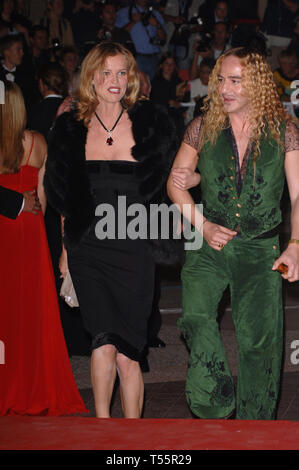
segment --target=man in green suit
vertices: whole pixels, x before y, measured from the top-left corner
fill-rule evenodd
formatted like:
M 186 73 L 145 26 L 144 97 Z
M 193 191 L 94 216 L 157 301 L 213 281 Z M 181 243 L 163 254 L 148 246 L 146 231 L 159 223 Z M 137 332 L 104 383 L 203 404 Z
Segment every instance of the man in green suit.
M 299 279 L 299 132 L 295 124 L 288 117 L 279 99 L 271 70 L 265 60 L 256 52 L 239 48 L 228 51 L 219 58 L 210 78 L 208 95 L 205 101 L 203 117 L 195 118 L 188 127 L 168 181 L 168 195 L 183 210 L 183 204 L 191 205 L 191 220 L 196 230 L 203 231 L 203 247 L 199 250 L 188 251 L 182 273 L 183 289 L 183 315 L 178 322 L 190 349 L 190 357 L 186 388 L 187 401 L 194 414 L 205 419 L 227 418 L 236 412 L 237 419 L 274 419 L 279 391 L 283 336 L 283 310 L 281 290 L 282 278 L 277 268 L 282 263 L 288 266 L 288 272 L 281 275 L 291 283 Z M 218 304 L 227 285 L 230 289 L 233 317 L 238 345 L 238 383 L 236 400 L 233 382 L 219 332 L 217 317 Z M 291 238 L 285 251 L 280 255 L 278 234 L 281 221 L 280 202 L 286 175 L 292 208 L 291 219 Z M 198 174 L 193 173 L 197 166 L 200 172 L 203 213 L 203 225 L 198 227 L 196 215 L 197 208 L 190 194 L 185 188 L 186 174 L 190 181 L 198 182 Z

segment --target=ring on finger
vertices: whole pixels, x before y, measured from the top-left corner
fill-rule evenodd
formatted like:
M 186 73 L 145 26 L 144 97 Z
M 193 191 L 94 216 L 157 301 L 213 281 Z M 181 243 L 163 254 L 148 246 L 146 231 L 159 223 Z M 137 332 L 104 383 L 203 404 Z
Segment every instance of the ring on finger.
M 218 247 L 221 251 L 223 249 L 224 245 L 222 243 L 218 243 Z

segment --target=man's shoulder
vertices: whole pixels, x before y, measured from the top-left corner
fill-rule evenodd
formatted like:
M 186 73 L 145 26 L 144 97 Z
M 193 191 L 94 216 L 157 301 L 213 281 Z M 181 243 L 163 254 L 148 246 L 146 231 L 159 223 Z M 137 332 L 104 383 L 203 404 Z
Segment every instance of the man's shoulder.
M 154 9 L 153 8 L 153 13 L 156 18 L 160 23 L 164 24 L 164 19 L 160 12 L 158 10 Z
M 128 15 L 129 15 L 130 8 L 131 10 L 132 8 L 131 6 L 127 6 L 127 7 L 120 8 L 117 13 L 117 18 L 124 17 Z

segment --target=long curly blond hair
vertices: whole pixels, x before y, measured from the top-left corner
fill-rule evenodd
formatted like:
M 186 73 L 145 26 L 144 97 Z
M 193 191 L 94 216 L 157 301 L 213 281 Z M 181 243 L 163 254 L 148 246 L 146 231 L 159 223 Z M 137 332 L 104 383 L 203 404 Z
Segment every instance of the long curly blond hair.
M 253 160 L 254 166 L 254 172 L 256 167 L 256 160 L 260 153 L 260 141 L 262 136 L 269 133 L 272 137 L 279 145 L 283 146 L 281 134 L 281 124 L 287 121 L 290 117 L 286 112 L 279 98 L 276 85 L 273 78 L 273 74 L 267 62 L 258 52 L 252 51 L 242 47 L 229 50 L 219 57 L 209 79 L 208 95 L 204 100 L 203 110 L 204 116 L 199 139 L 199 153 L 206 142 L 214 144 L 219 134 L 227 125 L 227 119 L 228 115 L 224 109 L 223 102 L 218 90 L 219 84 L 219 77 L 222 64 L 227 57 L 232 56 L 239 58 L 242 68 L 242 86 L 244 91 L 244 95 L 248 97 L 250 105 L 249 124 L 251 133 L 250 142 L 254 144 Z

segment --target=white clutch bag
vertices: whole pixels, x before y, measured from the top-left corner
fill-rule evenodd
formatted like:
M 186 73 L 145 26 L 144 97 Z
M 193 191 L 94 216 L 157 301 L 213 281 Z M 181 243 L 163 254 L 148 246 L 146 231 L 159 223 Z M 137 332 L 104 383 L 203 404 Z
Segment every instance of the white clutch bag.
M 70 272 L 68 271 L 63 281 L 62 286 L 61 284 L 60 296 L 63 297 L 65 302 L 71 307 L 78 307 L 79 305 L 75 290 L 73 284 L 71 277 Z

